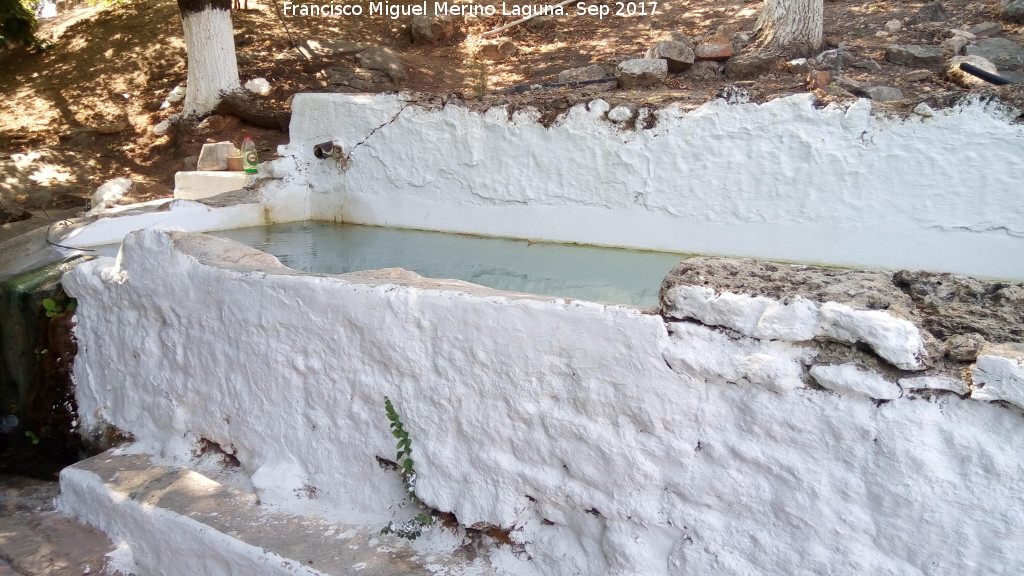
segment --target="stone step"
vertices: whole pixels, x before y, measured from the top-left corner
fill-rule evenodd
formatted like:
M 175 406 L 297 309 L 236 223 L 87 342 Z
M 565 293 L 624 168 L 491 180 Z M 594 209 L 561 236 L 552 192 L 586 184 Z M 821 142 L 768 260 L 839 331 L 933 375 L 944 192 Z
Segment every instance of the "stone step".
M 125 542 L 130 549 L 141 574 L 194 576 L 198 574 L 295 575 L 333 575 L 388 576 L 436 574 L 439 569 L 448 574 L 461 574 L 468 565 L 465 560 L 420 553 L 406 541 L 380 534 L 380 524 L 362 526 L 331 523 L 320 517 L 273 511 L 259 504 L 256 494 L 221 482 L 189 468 L 162 465 L 149 455 L 107 452 L 62 470 L 58 510 L 103 530 L 114 542 Z M 488 566 L 478 574 L 500 574 Z
M 84 574 L 104 574 L 129 576 L 125 571 L 117 572 L 119 566 L 117 549 L 103 533 L 55 511 L 53 502 L 58 492 L 58 484 L 54 481 L 40 480 L 4 474 L 0 474 L 0 576 L 80 576 Z

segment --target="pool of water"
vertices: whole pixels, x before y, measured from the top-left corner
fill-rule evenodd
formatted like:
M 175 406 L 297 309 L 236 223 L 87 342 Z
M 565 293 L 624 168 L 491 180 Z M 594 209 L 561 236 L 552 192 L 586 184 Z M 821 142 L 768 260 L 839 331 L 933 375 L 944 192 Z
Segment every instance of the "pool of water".
M 497 289 L 551 296 L 642 306 L 656 306 L 661 281 L 673 266 L 690 255 L 560 244 L 401 229 L 316 222 L 303 222 L 212 232 L 211 235 L 232 239 L 276 256 L 288 267 L 305 272 L 334 274 L 394 267 L 407 269 L 426 277 L 442 279 L 457 279 Z M 115 246 L 102 249 L 101 254 L 117 255 Z

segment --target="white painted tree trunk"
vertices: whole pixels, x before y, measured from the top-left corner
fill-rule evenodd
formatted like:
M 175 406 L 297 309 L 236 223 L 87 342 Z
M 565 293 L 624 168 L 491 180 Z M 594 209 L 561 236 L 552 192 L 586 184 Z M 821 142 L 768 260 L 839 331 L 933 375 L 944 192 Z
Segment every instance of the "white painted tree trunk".
M 755 50 L 785 56 L 813 56 L 822 48 L 824 0 L 765 0 L 755 28 Z
M 182 21 L 187 52 L 187 88 L 184 109 L 184 116 L 206 115 L 213 111 L 219 102 L 221 93 L 240 90 L 231 19 L 229 10 L 208 7 L 202 10 L 194 12 L 182 12 Z

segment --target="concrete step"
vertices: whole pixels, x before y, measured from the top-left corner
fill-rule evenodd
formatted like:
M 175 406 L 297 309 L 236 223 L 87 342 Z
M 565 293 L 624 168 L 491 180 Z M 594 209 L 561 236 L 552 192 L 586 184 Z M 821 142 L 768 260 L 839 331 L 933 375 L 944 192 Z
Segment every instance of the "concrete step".
M 122 562 L 117 548 L 102 532 L 54 511 L 54 500 L 58 492 L 58 484 L 54 482 L 0 474 L 0 576 L 80 576 L 84 574 L 118 574 L 129 576 L 128 572 L 117 568 L 130 563 Z
M 356 525 L 329 522 L 320 517 L 267 510 L 251 491 L 234 487 L 191 469 L 160 464 L 150 455 L 107 452 L 61 471 L 59 510 L 102 530 L 116 542 L 124 542 L 130 548 L 140 573 L 178 576 L 242 574 L 249 575 L 336 575 L 385 576 L 443 574 L 462 574 L 472 564 L 472 574 L 507 574 L 460 553 L 448 555 L 424 554 L 402 539 L 379 535 L 382 524 Z

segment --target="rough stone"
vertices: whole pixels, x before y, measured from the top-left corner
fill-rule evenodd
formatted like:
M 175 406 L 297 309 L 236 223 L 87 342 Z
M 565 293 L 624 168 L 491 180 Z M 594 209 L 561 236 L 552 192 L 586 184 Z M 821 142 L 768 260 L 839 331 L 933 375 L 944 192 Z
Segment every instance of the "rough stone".
M 971 397 L 978 400 L 1005 401 L 1024 409 L 1024 345 L 1016 344 L 985 344 L 979 352 L 977 360 L 971 371 L 972 381 L 975 388 Z
M 271 84 L 264 78 L 261 77 L 252 79 L 246 82 L 243 87 L 247 90 L 256 94 L 264 96 L 268 95 L 271 91 Z
M 701 80 L 715 78 L 721 74 L 723 66 L 717 61 L 706 60 L 704 61 L 696 61 L 692 67 L 687 71 L 686 76 Z
M 853 90 L 846 88 L 855 94 L 879 102 L 903 100 L 904 96 L 901 90 L 895 87 L 883 86 L 861 86 L 859 89 Z
M 230 142 L 204 143 L 200 153 L 197 167 L 199 171 L 216 171 L 227 170 L 227 157 L 235 154 L 235 146 Z
M 568 83 L 598 80 L 608 76 L 603 67 L 597 64 L 588 66 L 566 70 L 559 73 L 558 78 L 558 82 L 563 83 Z M 588 85 L 588 88 L 603 88 L 614 87 L 616 82 L 613 80 L 606 84 L 602 83 Z
M 830 88 L 831 80 L 831 73 L 823 70 L 811 70 L 806 77 L 806 85 L 809 90 L 824 89 Z
M 963 379 L 946 376 L 919 376 L 899 379 L 898 383 L 901 388 L 906 391 L 935 390 L 945 390 L 958 394 L 962 396 L 968 394 L 970 390 L 967 384 Z
M 927 103 L 921 102 L 912 111 L 922 117 L 930 118 L 935 116 L 935 111 Z
M 388 48 L 382 47 L 373 47 L 358 53 L 357 59 L 361 67 L 371 70 L 377 70 L 386 73 L 394 82 L 399 83 L 404 81 L 407 77 L 404 67 L 397 53 Z
M 883 68 L 878 63 L 873 60 L 865 60 L 852 63 L 851 66 L 855 68 L 868 70 L 871 71 L 879 71 Z
M 918 67 L 924 67 L 941 65 L 944 60 L 943 50 L 939 47 L 926 45 L 890 45 L 886 50 L 886 60 L 893 63 L 907 66 Z
M 866 86 L 866 84 L 845 76 L 841 76 L 835 79 L 835 85 L 856 95 Z
M 784 65 L 784 67 L 788 72 L 800 74 L 805 74 L 811 70 L 811 66 L 806 58 L 799 58 L 787 61 Z
M 435 43 L 451 37 L 455 33 L 456 27 L 455 19 L 451 16 L 445 15 L 416 15 L 411 17 L 408 24 L 411 37 L 413 42 L 422 44 Z
M 903 24 L 901 20 L 897 19 L 893 19 L 888 21 L 884 24 L 883 29 L 890 34 L 898 32 L 903 28 Z
M 928 79 L 932 77 L 932 72 L 928 70 L 914 70 L 904 75 L 904 80 L 912 82 L 918 82 L 923 81 Z
M 974 362 L 976 359 L 981 348 L 986 342 L 984 338 L 980 335 L 971 333 L 972 334 L 959 334 L 952 336 L 945 341 L 945 351 L 947 356 L 953 360 L 963 362 Z
M 129 178 L 121 177 L 110 180 L 99 186 L 94 193 L 91 199 L 91 209 L 108 207 L 117 203 L 133 186 L 133 181 Z
M 662 84 L 667 76 L 668 68 L 667 62 L 662 59 L 655 59 L 646 58 L 622 61 L 616 68 L 616 75 L 620 88 L 627 89 L 652 87 Z
M 809 373 L 821 386 L 845 395 L 857 395 L 879 400 L 892 400 L 900 397 L 902 392 L 899 386 L 894 382 L 887 380 L 877 373 L 866 369 L 856 364 L 843 364 L 841 365 L 817 365 L 810 368 Z
M 725 75 L 731 79 L 754 79 L 771 71 L 779 63 L 780 59 L 776 56 L 760 54 L 756 53 L 741 54 L 728 60 L 725 67 Z
M 697 257 L 684 260 L 667 275 L 661 287 L 662 314 L 672 319 L 693 319 L 708 325 L 723 325 L 751 338 L 803 341 L 819 338 L 849 343 L 864 342 L 882 358 L 902 369 L 919 370 L 924 368 L 931 351 L 926 350 L 926 341 L 931 340 L 918 329 L 921 318 L 913 300 L 893 283 L 891 275 L 883 272 L 838 270 L 806 266 L 778 264 L 753 260 Z M 934 357 L 942 356 L 936 346 Z
M 980 37 L 990 37 L 999 34 L 1003 28 L 1003 24 L 996 22 L 984 22 L 968 28 L 968 32 Z
M 823 52 L 810 60 L 812 67 L 819 70 L 828 70 L 833 71 L 839 68 L 852 65 L 854 61 L 854 56 L 845 50 L 832 49 Z
M 949 13 L 939 1 L 935 1 L 921 7 L 916 13 L 907 20 L 907 25 L 909 26 L 933 22 L 941 22 L 949 19 Z
M 637 112 L 637 107 L 635 103 L 625 103 L 612 108 L 607 114 L 609 120 L 616 123 L 624 123 L 634 118 Z
M 170 103 L 177 103 L 182 101 L 185 97 L 186 93 L 186 89 L 184 85 L 178 85 L 169 92 L 165 100 Z
M 954 35 L 954 36 L 944 41 L 941 46 L 944 52 L 948 56 L 955 56 L 961 54 L 966 46 L 971 42 L 967 37 L 959 35 Z
M 974 278 L 960 275 L 919 271 L 899 271 L 893 277 L 894 283 L 910 297 L 924 318 L 923 324 L 935 337 L 944 340 L 957 334 L 976 334 L 991 342 L 1024 343 L 1024 283 L 985 282 Z
M 685 34 L 681 32 L 674 31 L 669 34 L 671 40 L 676 42 L 680 42 L 684 44 L 692 50 L 695 49 L 695 44 L 692 39 Z
M 188 156 L 183 159 L 183 171 L 197 171 L 198 161 L 198 154 L 193 156 Z
M 734 55 L 734 47 L 731 43 L 707 44 L 702 44 L 695 47 L 694 51 L 696 60 L 703 60 L 724 61 L 730 58 Z
M 646 52 L 646 58 L 660 58 L 667 62 L 669 72 L 674 73 L 683 72 L 687 70 L 693 65 L 695 57 L 693 49 L 682 42 L 674 41 L 665 41 L 656 43 Z
M 946 75 L 948 79 L 960 86 L 966 88 L 980 88 L 991 86 L 987 81 L 965 72 L 960 69 L 960 64 L 964 63 L 972 65 L 992 74 L 998 74 L 998 69 L 993 63 L 980 56 L 956 56 L 949 61 L 946 70 Z
M 966 55 L 983 57 L 993 63 L 1000 70 L 1020 70 L 1024 65 L 1024 47 L 1014 41 L 1004 38 L 985 38 L 977 41 L 976 45 L 969 45 L 965 50 Z
M 512 40 L 505 38 L 489 41 L 484 41 L 479 44 L 477 48 L 477 55 L 487 60 L 496 61 L 505 60 L 519 53 L 518 47 Z
M 1024 0 L 1001 0 L 1000 13 L 1000 17 L 1005 20 L 1024 23 Z
M 345 86 L 360 91 L 369 92 L 396 87 L 388 74 L 382 71 L 359 68 L 352 69 L 346 68 L 329 68 L 324 70 L 328 86 Z

